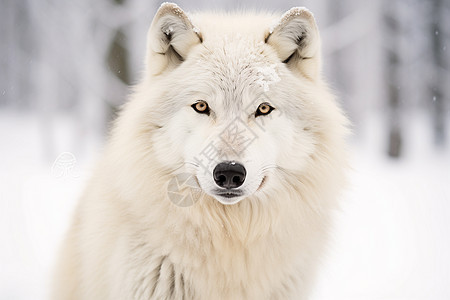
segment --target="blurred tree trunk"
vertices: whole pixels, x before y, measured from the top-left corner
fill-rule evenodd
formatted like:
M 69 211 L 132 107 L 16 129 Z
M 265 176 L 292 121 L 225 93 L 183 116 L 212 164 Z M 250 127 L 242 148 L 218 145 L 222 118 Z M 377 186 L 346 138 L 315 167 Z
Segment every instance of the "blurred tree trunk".
M 351 97 L 351 76 L 349 68 L 345 68 L 348 63 L 346 55 L 350 48 L 345 48 L 343 49 L 339 49 L 330 54 L 330 65 L 329 65 L 332 83 L 339 92 L 340 98 L 345 111 L 349 112 L 350 118 L 357 114 L 353 110 L 354 106 L 350 103 Z M 347 6 L 347 1 L 329 1 L 328 6 L 329 26 L 337 24 L 348 15 Z
M 127 86 L 131 84 L 129 68 L 129 64 L 127 36 L 123 33 L 123 28 L 119 27 L 115 30 L 114 38 L 111 42 L 107 59 L 108 66 L 110 71 L 123 83 Z M 123 97 L 124 97 L 126 93 L 124 90 L 124 93 L 119 95 L 112 95 L 109 93 L 105 93 L 111 97 L 118 97 L 118 99 L 108 99 L 107 103 L 123 103 L 124 101 Z M 118 107 L 109 105 L 109 113 L 108 119 L 112 120 L 117 112 Z M 116 5 L 124 5 L 125 0 L 110 0 Z
M 444 36 L 442 12 L 444 8 L 443 5 L 444 0 L 432 0 L 432 18 L 431 22 L 432 46 L 432 69 L 434 74 L 431 78 L 430 89 L 432 96 L 429 98 L 433 100 L 433 114 L 434 140 L 437 145 L 444 145 L 446 142 L 446 122 L 445 99 L 445 71 L 446 69 L 444 55 Z
M 385 36 L 387 37 L 385 49 L 386 53 L 386 74 L 385 78 L 388 96 L 388 123 L 389 127 L 388 148 L 388 156 L 396 158 L 400 157 L 402 150 L 402 131 L 400 119 L 401 100 L 400 85 L 400 55 L 399 51 L 400 27 L 399 17 L 395 12 L 395 5 L 384 5 L 383 18 L 385 25 Z
M 114 38 L 111 43 L 110 48 L 107 59 L 108 64 L 110 72 L 115 76 L 128 87 L 131 83 L 129 72 L 129 65 L 127 47 L 127 39 L 125 35 L 120 28 L 116 30 Z M 108 118 L 109 120 L 113 119 L 118 110 L 118 106 L 111 105 L 111 103 L 123 103 L 126 92 L 117 95 L 113 95 L 107 92 L 106 94 L 113 98 L 108 99 L 106 102 L 109 106 Z

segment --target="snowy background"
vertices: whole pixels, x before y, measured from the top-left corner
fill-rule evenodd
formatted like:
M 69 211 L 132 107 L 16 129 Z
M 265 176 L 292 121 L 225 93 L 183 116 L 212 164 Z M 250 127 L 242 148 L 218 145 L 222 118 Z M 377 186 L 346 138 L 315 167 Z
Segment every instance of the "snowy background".
M 213 8 L 231 9 L 250 8 L 284 11 L 294 6 L 306 6 L 314 12 L 322 35 L 325 73 L 332 87 L 339 96 L 354 125 L 351 186 L 345 195 L 343 208 L 337 217 L 332 246 L 324 262 L 314 299 L 450 299 L 450 89 L 450 2 L 446 0 L 308 1 L 225 1 L 185 0 L 177 3 L 186 10 Z M 67 226 L 74 206 L 100 153 L 108 127 L 119 105 L 123 103 L 129 86 L 139 79 L 144 54 L 146 31 L 160 2 L 137 0 L 1 0 L 0 6 L 0 299 L 47 299 L 50 272 L 58 245 Z M 71 172 L 61 173 L 61 162 L 72 166 Z

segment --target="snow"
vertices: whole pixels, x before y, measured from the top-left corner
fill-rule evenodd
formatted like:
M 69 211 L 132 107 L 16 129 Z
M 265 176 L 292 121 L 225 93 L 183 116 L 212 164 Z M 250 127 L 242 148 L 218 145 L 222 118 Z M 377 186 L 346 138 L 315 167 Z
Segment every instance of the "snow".
M 174 14 L 179 15 L 179 16 L 184 14 L 183 10 L 176 4 L 171 2 L 162 2 L 160 6 L 160 10 L 163 7 L 168 7 Z
M 257 78 L 256 83 L 264 89 L 264 92 L 268 92 L 270 89 L 270 85 L 277 82 L 281 80 L 276 70 L 276 64 L 272 64 L 268 66 L 258 67 L 256 68 L 257 72 L 258 80 Z
M 449 170 L 444 167 L 444 160 L 438 157 L 406 162 L 393 162 L 386 159 L 375 158 L 360 152 L 354 159 L 355 170 L 352 175 L 352 187 L 345 196 L 346 200 L 338 217 L 331 247 L 318 284 L 316 299 L 356 299 L 450 299 L 450 290 L 448 283 L 450 272 L 450 205 Z M 447 157 L 445 165 L 449 166 L 450 162 Z
M 91 158 L 100 144 L 93 139 L 86 139 L 82 141 L 90 145 L 89 149 L 82 159 L 70 160 L 72 156 L 61 150 L 60 161 L 57 154 L 53 159 L 45 159 L 46 153 L 40 130 L 40 121 L 36 114 L 23 113 L 19 114 L 0 110 L 0 136 L 3 142 L 0 151 L 0 235 L 2 239 L 0 249 L 0 299 L 38 299 L 48 299 L 48 291 L 50 274 L 59 244 L 68 225 L 77 199 L 80 195 L 88 177 Z M 69 149 L 75 152 L 77 157 L 81 150 L 74 151 L 67 136 L 73 134 L 72 128 L 73 124 L 63 115 L 55 120 L 55 136 L 58 140 L 57 149 Z M 66 157 L 72 166 L 63 175 L 58 168 Z
M 382 155 L 383 128 L 381 116 L 373 116 L 367 120 L 364 136 L 368 137 L 356 145 L 353 161 L 354 170 L 351 174 L 351 186 L 345 195 L 342 210 L 338 213 L 332 242 L 320 276 L 314 300 L 407 299 L 450 299 L 450 288 L 448 284 L 450 277 L 450 152 L 446 149 L 436 150 L 431 146 L 432 137 L 429 128 L 430 120 L 419 114 L 411 114 L 409 126 L 410 131 L 405 132 L 404 158 L 397 161 Z
M 386 158 L 381 147 L 384 136 L 381 118 L 369 118 L 364 136 L 369 138 L 354 141 L 353 169 L 351 176 L 351 186 L 344 196 L 342 211 L 338 213 L 332 242 L 322 268 L 313 300 L 428 299 L 449 299 L 450 254 L 450 151 L 436 151 L 428 142 L 431 138 L 425 118 L 412 117 L 410 123 L 411 133 L 405 137 L 407 151 L 402 159 L 397 161 Z M 46 159 L 37 116 L 29 113 L 19 114 L 0 110 L 0 137 L 4 142 L 0 150 L 0 233 L 2 240 L 0 250 L 0 299 L 47 299 L 49 280 L 57 249 L 68 226 L 74 206 L 87 181 L 100 146 L 99 140 L 87 139 L 83 142 L 89 144 L 85 151 L 75 150 L 70 142 L 64 142 L 64 138 L 71 134 L 71 123 L 64 118 L 55 119 L 53 125 L 56 129 L 57 151 L 50 159 Z M 73 167 L 65 173 L 55 172 L 54 167 L 68 164 Z
M 170 26 L 164 30 L 165 35 L 169 36 L 172 32 L 173 33 L 174 30 L 172 26 Z
M 280 18 L 280 19 L 273 23 L 269 28 L 269 33 L 272 34 L 275 29 L 279 26 L 286 23 L 289 20 L 293 17 L 298 16 L 302 14 L 311 15 L 314 19 L 313 15 L 307 8 L 303 7 L 294 7 L 283 13 L 283 14 Z

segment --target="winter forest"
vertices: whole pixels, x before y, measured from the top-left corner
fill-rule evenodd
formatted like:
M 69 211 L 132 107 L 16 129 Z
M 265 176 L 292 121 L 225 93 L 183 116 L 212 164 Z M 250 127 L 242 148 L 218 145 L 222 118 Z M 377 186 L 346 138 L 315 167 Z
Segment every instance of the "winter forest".
M 450 155 L 450 0 L 392 0 L 360 1 L 224 0 L 180 0 L 176 3 L 186 11 L 210 9 L 239 10 L 245 9 L 283 11 L 295 6 L 305 6 L 314 13 L 321 33 L 324 75 L 353 123 L 351 141 L 353 156 L 352 180 L 334 235 L 335 242 L 324 264 L 325 271 L 318 283 L 316 299 L 450 299 L 450 261 Z M 161 2 L 134 0 L 61 1 L 51 0 L 2 0 L 0 4 L 0 262 L 0 299 L 45 299 L 54 257 L 73 210 L 103 145 L 110 125 L 130 89 L 140 78 L 143 67 L 147 29 Z M 71 167 L 71 174 L 55 174 L 55 165 L 62 156 Z

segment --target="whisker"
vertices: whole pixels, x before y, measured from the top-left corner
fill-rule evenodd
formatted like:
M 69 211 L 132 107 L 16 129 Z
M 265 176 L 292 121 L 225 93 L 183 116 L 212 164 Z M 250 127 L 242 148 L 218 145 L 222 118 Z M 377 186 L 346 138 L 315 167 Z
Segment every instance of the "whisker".
M 263 168 L 260 169 L 260 172 L 263 173 L 267 171 L 268 170 L 272 169 L 276 169 L 279 167 L 275 164 L 271 164 L 273 165 L 268 165 L 263 167 Z
M 194 165 L 192 166 L 196 167 L 199 167 L 199 164 L 194 162 L 188 161 L 184 162 L 184 164 Z
M 279 166 L 278 165 L 276 169 L 283 172 L 284 173 L 288 175 L 292 175 L 292 172 L 288 170 L 285 168 Z
M 193 162 L 187 161 L 182 163 L 174 169 L 173 168 L 172 172 L 175 172 L 179 170 L 187 165 L 191 165 L 195 167 L 196 168 L 200 167 L 199 166 L 199 164 Z
M 183 167 L 184 167 L 184 164 L 181 164 L 181 165 L 175 168 L 172 172 L 176 172 L 177 171 Z

